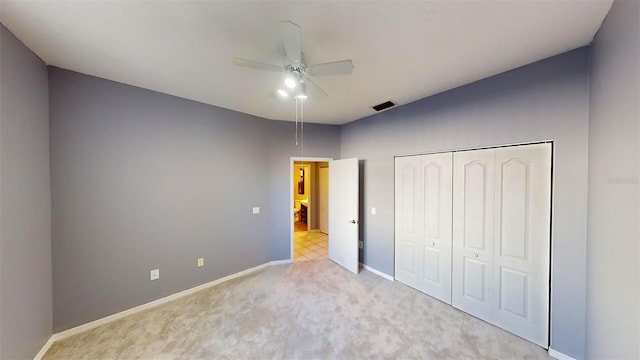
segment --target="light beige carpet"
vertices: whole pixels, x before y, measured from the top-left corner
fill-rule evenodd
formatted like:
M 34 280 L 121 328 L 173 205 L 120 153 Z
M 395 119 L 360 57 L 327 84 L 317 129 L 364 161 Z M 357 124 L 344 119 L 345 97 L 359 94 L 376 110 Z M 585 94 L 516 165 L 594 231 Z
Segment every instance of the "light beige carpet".
M 164 305 L 128 317 L 53 344 L 44 359 L 338 359 L 461 359 L 466 358 L 501 359 L 548 358 L 545 350 L 496 327 L 490 325 L 397 282 L 385 280 L 365 270 L 355 276 L 326 259 L 273 267 L 230 281 Z

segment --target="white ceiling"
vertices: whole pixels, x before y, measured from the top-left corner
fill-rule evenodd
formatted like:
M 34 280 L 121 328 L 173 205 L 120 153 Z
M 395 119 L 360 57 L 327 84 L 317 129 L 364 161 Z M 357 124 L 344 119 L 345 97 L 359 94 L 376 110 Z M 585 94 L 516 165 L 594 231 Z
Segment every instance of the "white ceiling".
M 342 124 L 376 113 L 370 107 L 390 99 L 401 105 L 591 43 L 613 0 L 487 1 L 383 1 L 367 2 L 253 1 L 22 1 L 0 0 L 0 21 L 48 64 L 270 119 L 293 120 L 295 116 L 295 103 L 267 96 L 280 82 L 280 74 L 233 66 L 231 59 L 235 56 L 281 65 L 285 57 L 278 26 L 279 20 L 291 20 L 302 27 L 302 48 L 308 65 L 351 58 L 356 66 L 352 75 L 313 78 L 330 96 L 326 99 L 310 99 L 305 102 L 305 122 Z

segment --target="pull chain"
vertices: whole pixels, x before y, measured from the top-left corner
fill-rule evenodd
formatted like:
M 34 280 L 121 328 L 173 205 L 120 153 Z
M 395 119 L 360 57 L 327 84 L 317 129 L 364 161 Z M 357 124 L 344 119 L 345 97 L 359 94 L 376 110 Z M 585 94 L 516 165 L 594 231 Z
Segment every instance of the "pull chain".
M 295 144 L 296 146 L 300 145 L 301 149 L 301 157 L 304 157 L 304 99 L 295 97 L 296 107 L 296 112 L 295 121 L 296 125 L 295 134 Z M 300 127 L 300 137 L 298 135 L 298 128 Z M 300 126 L 298 124 L 300 121 Z M 300 138 L 300 142 L 299 139 Z
M 296 107 L 295 111 L 295 122 L 296 126 L 295 131 L 295 145 L 298 146 L 298 98 L 295 98 Z
M 304 99 L 300 99 L 301 117 L 301 157 L 304 158 Z

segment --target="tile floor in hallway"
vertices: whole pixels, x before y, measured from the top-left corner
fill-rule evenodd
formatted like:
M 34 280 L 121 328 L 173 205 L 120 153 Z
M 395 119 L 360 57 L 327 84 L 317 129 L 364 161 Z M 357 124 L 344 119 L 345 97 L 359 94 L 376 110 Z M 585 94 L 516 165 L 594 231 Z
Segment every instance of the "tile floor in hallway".
M 328 235 L 317 231 L 298 231 L 294 233 L 294 261 L 316 260 L 328 257 Z

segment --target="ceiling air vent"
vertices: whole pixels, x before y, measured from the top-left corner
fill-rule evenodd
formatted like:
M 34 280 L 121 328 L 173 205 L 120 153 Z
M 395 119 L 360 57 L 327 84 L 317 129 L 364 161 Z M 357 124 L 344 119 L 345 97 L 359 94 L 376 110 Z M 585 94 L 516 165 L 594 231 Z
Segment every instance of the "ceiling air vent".
M 394 102 L 390 101 L 387 101 L 385 102 L 371 107 L 378 112 L 383 110 L 387 109 L 396 105 Z

